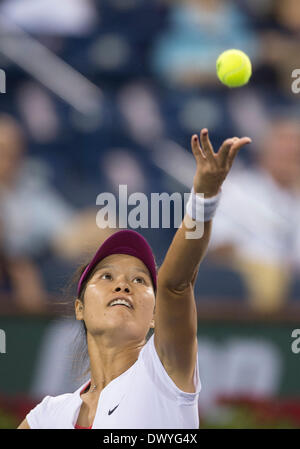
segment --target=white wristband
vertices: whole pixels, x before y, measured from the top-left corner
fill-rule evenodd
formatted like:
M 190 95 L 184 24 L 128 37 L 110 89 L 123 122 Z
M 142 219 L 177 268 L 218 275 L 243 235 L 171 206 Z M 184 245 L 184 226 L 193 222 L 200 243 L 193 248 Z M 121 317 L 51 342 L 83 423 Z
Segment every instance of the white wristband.
M 194 188 L 192 188 L 190 196 L 186 206 L 186 211 L 189 216 L 194 220 L 198 222 L 205 222 L 211 220 L 215 214 L 217 208 L 221 197 L 221 191 L 216 195 L 212 197 L 208 198 L 204 198 L 204 195 L 202 194 L 195 193 Z

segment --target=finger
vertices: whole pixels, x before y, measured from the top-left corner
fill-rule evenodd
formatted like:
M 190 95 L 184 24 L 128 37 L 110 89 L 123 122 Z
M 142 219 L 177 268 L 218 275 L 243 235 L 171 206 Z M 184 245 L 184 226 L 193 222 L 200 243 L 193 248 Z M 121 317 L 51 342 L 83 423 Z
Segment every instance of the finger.
M 246 145 L 251 143 L 252 141 L 249 137 L 245 137 L 240 139 L 239 139 L 234 143 L 230 149 L 228 156 L 228 158 L 227 158 L 230 165 L 231 166 L 237 154 L 242 147 Z
M 230 150 L 233 145 L 236 142 L 235 138 L 229 138 L 231 139 L 226 139 L 223 143 L 217 154 L 217 157 L 221 167 L 225 167 L 229 153 Z
M 211 143 L 209 137 L 208 132 L 209 131 L 205 128 L 201 130 L 200 136 L 201 146 L 204 154 L 207 160 L 211 161 L 211 162 L 215 163 L 215 154 Z
M 200 146 L 200 144 L 198 136 L 196 134 L 192 136 L 191 141 L 191 145 L 194 156 L 196 160 L 196 162 L 200 162 L 204 160 L 204 155 Z

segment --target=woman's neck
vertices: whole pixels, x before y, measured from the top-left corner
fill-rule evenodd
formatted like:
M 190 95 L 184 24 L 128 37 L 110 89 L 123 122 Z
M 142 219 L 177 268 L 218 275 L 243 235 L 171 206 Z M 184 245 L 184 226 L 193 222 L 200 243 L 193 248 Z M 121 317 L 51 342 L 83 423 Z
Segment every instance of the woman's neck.
M 89 335 L 87 340 L 88 344 L 88 349 L 90 362 L 91 380 L 90 392 L 95 391 L 100 391 L 113 380 L 129 369 L 137 360 L 140 352 L 145 343 L 145 342 L 138 344 L 135 342 L 130 342 L 121 346 L 115 346 L 104 344 L 103 339 L 90 336 Z

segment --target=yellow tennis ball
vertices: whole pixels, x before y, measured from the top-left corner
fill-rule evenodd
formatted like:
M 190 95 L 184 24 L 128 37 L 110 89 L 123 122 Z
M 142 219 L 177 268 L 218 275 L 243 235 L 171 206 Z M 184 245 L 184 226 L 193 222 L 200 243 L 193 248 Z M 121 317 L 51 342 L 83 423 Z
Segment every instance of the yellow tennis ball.
M 223 52 L 218 58 L 216 63 L 217 75 L 221 82 L 229 87 L 239 87 L 247 84 L 251 76 L 252 72 L 252 67 L 251 62 L 247 54 L 239 50 L 235 49 L 231 49 Z

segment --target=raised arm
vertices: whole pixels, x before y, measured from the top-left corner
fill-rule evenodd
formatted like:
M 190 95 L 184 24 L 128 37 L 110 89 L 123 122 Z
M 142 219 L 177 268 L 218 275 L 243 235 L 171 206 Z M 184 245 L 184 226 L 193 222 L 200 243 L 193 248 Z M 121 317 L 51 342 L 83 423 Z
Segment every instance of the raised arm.
M 197 315 L 194 294 L 194 285 L 200 264 L 205 255 L 210 237 L 213 220 L 205 221 L 202 237 L 195 239 L 186 238 L 187 232 L 191 232 L 192 219 L 187 213 L 181 227 L 177 231 L 158 274 L 158 282 L 155 317 L 155 334 L 154 339 L 157 352 L 167 372 L 178 387 L 187 392 L 194 392 L 193 377 L 197 352 Z M 211 198 L 218 194 L 225 179 L 239 150 L 246 144 L 250 143 L 252 139 L 245 137 L 240 139 L 235 137 L 224 141 L 218 152 L 214 152 L 209 138 L 207 129 L 202 129 L 200 136 L 200 142 L 197 135 L 192 136 L 191 146 L 196 162 L 196 170 L 193 182 L 194 192 L 204 194 L 204 198 Z

